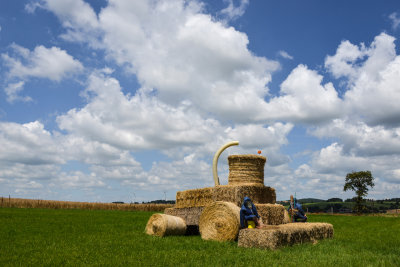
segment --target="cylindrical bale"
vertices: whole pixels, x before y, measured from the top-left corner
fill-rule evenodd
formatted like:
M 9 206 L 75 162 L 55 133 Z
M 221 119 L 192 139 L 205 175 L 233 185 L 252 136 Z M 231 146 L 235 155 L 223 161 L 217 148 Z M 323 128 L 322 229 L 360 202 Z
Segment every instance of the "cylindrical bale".
M 146 234 L 163 237 L 169 235 L 184 235 L 186 231 L 186 223 L 182 218 L 170 215 L 162 214 L 158 213 L 152 215 L 149 220 L 146 226 L 145 230 Z
M 206 240 L 225 241 L 232 241 L 236 239 L 238 235 L 240 224 L 240 208 L 233 203 L 229 202 L 217 201 L 206 207 L 204 209 L 200 217 L 199 229 L 202 239 Z
M 264 185 L 264 168 L 266 161 L 266 157 L 257 155 L 231 155 L 228 157 L 229 169 L 228 184 L 230 185 L 247 184 L 251 183 L 252 184 L 260 184 Z

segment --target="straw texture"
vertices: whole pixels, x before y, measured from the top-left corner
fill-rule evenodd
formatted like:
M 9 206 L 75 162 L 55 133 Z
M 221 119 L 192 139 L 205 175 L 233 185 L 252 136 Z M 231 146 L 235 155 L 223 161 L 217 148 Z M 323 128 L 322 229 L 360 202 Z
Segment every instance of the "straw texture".
M 174 216 L 163 214 L 158 213 L 152 215 L 149 220 L 146 226 L 145 230 L 146 234 L 151 235 L 163 237 L 169 235 L 184 235 L 186 231 L 186 225 L 185 221 L 181 218 Z
M 248 184 L 257 184 L 264 185 L 264 166 L 266 162 L 266 157 L 261 156 L 257 155 L 230 155 L 228 158 L 229 170 L 228 183 L 229 185 Z
M 182 191 L 177 192 L 176 197 L 176 208 L 203 207 L 211 204 L 216 201 L 225 201 L 234 203 L 238 206 L 242 206 L 241 205 L 245 196 L 250 197 L 254 203 L 276 203 L 276 196 L 275 189 L 267 186 L 254 184 L 248 184 L 246 185 L 223 185 L 212 187 Z
M 257 211 L 261 217 L 263 221 L 264 224 L 271 225 L 277 225 L 286 223 L 285 220 L 285 207 L 279 204 L 255 204 Z
M 200 217 L 201 214 L 204 208 L 205 207 L 193 207 L 189 208 L 168 208 L 164 210 L 164 214 L 175 216 L 182 218 L 186 223 L 187 226 L 192 225 L 199 225 Z
M 204 209 L 200 217 L 199 228 L 202 239 L 206 240 L 225 241 L 231 241 L 236 240 L 239 231 L 240 223 L 240 208 L 233 203 L 227 202 L 218 201 L 213 203 L 205 208 Z
M 306 242 L 311 242 L 315 243 L 319 240 L 326 238 L 332 238 L 334 233 L 333 226 L 327 223 L 289 223 L 289 224 L 265 226 L 263 229 L 244 229 L 240 230 L 238 240 L 238 247 L 255 247 L 265 249 L 270 249 L 274 250 L 283 246 L 299 244 Z

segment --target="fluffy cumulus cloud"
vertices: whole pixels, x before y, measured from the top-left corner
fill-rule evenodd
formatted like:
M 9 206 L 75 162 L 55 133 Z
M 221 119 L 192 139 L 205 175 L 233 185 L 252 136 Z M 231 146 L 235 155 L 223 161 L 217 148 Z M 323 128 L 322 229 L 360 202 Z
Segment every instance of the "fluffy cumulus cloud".
M 266 119 L 284 120 L 296 122 L 311 123 L 316 123 L 326 121 L 341 116 L 343 104 L 336 91 L 332 83 L 322 84 L 323 76 L 303 65 L 299 65 L 291 72 L 287 78 L 281 85 L 281 95 L 271 99 L 266 107 L 266 111 L 262 116 Z
M 66 51 L 56 47 L 47 48 L 41 45 L 34 47 L 36 48 L 32 51 L 16 44 L 12 44 L 11 48 L 13 55 L 5 53 L 1 54 L 4 64 L 9 68 L 8 77 L 14 78 L 12 77 L 23 79 L 31 77 L 46 78 L 55 81 L 59 81 L 67 75 L 67 74 L 81 71 L 83 67 L 81 63 L 66 52 Z
M 91 27 L 95 30 L 101 29 L 101 46 L 105 49 L 109 59 L 127 68 L 131 73 L 136 75 L 142 86 L 148 90 L 155 90 L 159 99 L 165 103 L 177 106 L 180 102 L 188 100 L 201 111 L 213 114 L 218 117 L 223 119 L 248 121 L 257 116 L 257 109 L 261 109 L 264 103 L 263 98 L 268 92 L 267 84 L 271 79 L 271 73 L 279 67 L 278 63 L 265 58 L 256 56 L 247 49 L 248 39 L 246 35 L 215 20 L 209 15 L 202 13 L 202 5 L 195 1 L 188 1 L 175 0 L 171 1 L 110 1 L 108 6 L 102 9 L 98 16 L 90 16 L 97 22 L 87 23 L 79 20 L 72 10 L 61 13 L 58 6 L 49 5 L 53 1 L 48 1 L 46 7 L 57 15 L 64 25 L 68 23 L 77 32 L 83 33 L 82 26 L 86 29 Z M 90 42 L 94 47 L 98 46 L 97 40 Z
M 337 78 L 342 77 L 348 80 L 348 89 L 344 96 L 344 101 L 346 105 L 347 114 L 356 116 L 370 124 L 375 125 L 381 124 L 387 126 L 392 125 L 399 125 L 399 118 L 400 109 L 397 103 L 400 96 L 400 90 L 399 85 L 396 81 L 400 78 L 400 58 L 396 53 L 394 42 L 395 38 L 389 35 L 383 33 L 375 37 L 369 48 L 362 44 L 360 46 L 354 45 L 347 41 L 342 42 L 338 48 L 335 55 L 326 57 L 325 65 L 330 72 Z

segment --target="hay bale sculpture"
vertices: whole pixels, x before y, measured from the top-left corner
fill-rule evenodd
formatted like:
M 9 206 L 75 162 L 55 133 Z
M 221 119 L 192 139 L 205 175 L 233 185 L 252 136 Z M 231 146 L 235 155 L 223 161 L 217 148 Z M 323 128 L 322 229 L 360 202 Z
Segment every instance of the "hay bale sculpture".
M 306 242 L 315 242 L 321 239 L 333 237 L 333 225 L 325 223 L 289 223 L 289 214 L 282 205 L 276 204 L 276 196 L 275 189 L 264 185 L 264 168 L 267 158 L 260 155 L 232 155 L 228 156 L 229 172 L 228 185 L 220 185 L 217 169 L 218 158 L 225 149 L 234 145 L 238 145 L 239 141 L 234 141 L 223 146 L 215 153 L 213 161 L 213 172 L 215 187 L 210 187 L 176 192 L 176 207 L 166 209 L 163 215 L 168 217 L 159 217 L 163 214 L 155 214 L 151 217 L 146 227 L 146 234 L 162 236 L 176 234 L 183 234 L 190 229 L 197 228 L 204 240 L 229 241 L 238 240 L 238 245 L 242 247 L 256 247 L 266 249 L 276 249 L 283 246 Z M 255 205 L 260 216 L 266 226 L 261 229 L 240 229 L 240 207 L 245 196 L 250 197 Z M 177 218 L 181 218 L 179 225 L 174 223 Z

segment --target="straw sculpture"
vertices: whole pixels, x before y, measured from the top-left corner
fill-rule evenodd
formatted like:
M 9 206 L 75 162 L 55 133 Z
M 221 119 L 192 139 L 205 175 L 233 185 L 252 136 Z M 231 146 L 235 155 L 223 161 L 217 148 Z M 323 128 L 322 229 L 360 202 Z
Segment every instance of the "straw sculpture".
M 273 250 L 283 246 L 299 244 L 306 242 L 311 242 L 315 243 L 319 240 L 326 238 L 333 238 L 333 225 L 326 223 L 291 223 L 287 224 L 266 226 L 261 229 L 244 229 L 240 230 L 238 241 L 238 246 L 243 247 L 255 247 L 265 249 L 271 249 Z
M 231 155 L 228 157 L 229 169 L 228 184 L 231 185 L 247 183 L 254 184 L 259 184 L 264 185 L 264 166 L 266 162 L 266 157 L 261 156 L 257 155 Z
M 164 214 L 175 216 L 182 218 L 186 223 L 187 226 L 192 225 L 199 225 L 200 216 L 204 208 L 205 207 L 191 207 L 189 208 L 168 208 L 164 210 Z
M 245 184 L 243 185 L 221 185 L 214 187 L 195 189 L 177 192 L 176 197 L 176 208 L 204 207 L 216 201 L 225 201 L 234 203 L 239 206 L 240 206 L 245 196 L 250 197 L 254 203 L 275 203 L 276 197 L 275 189 L 267 186 L 256 184 Z
M 285 223 L 285 207 L 279 204 L 255 204 L 257 210 L 259 214 L 263 220 L 263 223 L 269 225 L 277 225 Z
M 239 231 L 240 223 L 240 208 L 233 203 L 227 202 L 218 201 L 205 208 L 204 209 L 200 217 L 199 229 L 202 239 L 206 240 L 225 241 L 231 241 L 236 240 Z
M 145 230 L 146 234 L 151 235 L 163 237 L 169 235 L 184 235 L 186 231 L 186 225 L 185 221 L 181 218 L 174 216 L 163 214 L 158 213 L 152 215 L 149 220 L 146 226 Z

